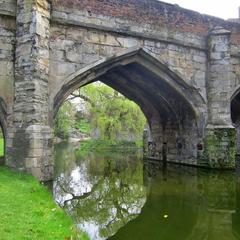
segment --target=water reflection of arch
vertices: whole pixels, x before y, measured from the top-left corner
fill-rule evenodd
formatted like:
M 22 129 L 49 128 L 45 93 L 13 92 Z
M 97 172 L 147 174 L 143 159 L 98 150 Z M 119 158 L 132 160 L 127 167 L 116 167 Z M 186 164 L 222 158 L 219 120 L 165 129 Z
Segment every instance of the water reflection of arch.
M 7 119 L 6 121 L 7 113 L 7 108 L 5 103 L 3 99 L 0 96 L 0 128 L 2 131 L 4 139 L 4 154 L 5 152 L 5 147 L 6 133 Z M 0 165 L 2 162 L 0 158 L 0 160 Z

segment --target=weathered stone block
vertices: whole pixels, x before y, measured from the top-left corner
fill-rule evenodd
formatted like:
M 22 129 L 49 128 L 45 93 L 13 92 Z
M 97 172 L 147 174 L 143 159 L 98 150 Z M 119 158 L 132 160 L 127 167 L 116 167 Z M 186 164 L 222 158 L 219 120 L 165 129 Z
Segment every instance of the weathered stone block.
M 213 128 L 207 128 L 205 134 L 206 134 L 204 140 L 204 150 L 203 155 L 200 160 L 205 162 L 208 167 L 212 168 L 233 169 L 235 168 L 236 154 L 236 129 L 234 128 L 217 128 L 211 127 Z
M 204 56 L 194 55 L 193 57 L 193 61 L 197 62 L 198 63 L 206 63 L 206 57 Z
M 53 61 L 55 62 L 51 62 L 50 67 L 50 71 L 54 71 L 55 75 L 58 76 L 67 76 L 74 72 L 76 69 L 76 65 L 74 63 L 66 62 L 61 62 Z

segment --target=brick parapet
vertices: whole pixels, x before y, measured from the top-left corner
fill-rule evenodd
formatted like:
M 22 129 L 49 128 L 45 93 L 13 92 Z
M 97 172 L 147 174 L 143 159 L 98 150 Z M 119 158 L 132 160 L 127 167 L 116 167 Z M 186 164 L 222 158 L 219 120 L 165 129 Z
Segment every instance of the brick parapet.
M 155 26 L 155 28 L 161 28 L 165 27 L 170 28 L 174 31 L 178 31 L 188 33 L 193 33 L 205 36 L 209 30 L 218 25 L 219 25 L 229 30 L 236 30 L 239 34 L 240 24 L 223 20 L 223 19 L 199 13 L 194 11 L 182 8 L 177 5 L 165 3 L 160 1 L 153 0 L 149 1 L 145 0 L 105 0 L 101 1 L 97 0 L 53 0 L 52 5 L 53 11 L 56 11 L 74 14 L 78 12 L 84 14 L 88 14 L 89 18 L 96 16 L 100 19 L 107 16 L 111 18 L 121 19 L 127 21 L 131 21 L 142 24 L 150 24 Z

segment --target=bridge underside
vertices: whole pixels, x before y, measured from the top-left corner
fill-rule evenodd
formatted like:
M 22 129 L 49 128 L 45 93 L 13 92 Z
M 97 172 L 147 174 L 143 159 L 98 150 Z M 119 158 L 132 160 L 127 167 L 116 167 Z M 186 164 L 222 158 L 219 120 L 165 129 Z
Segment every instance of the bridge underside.
M 104 61 L 100 60 L 99 63 L 95 63 L 87 68 L 71 75 L 55 96 L 53 104 L 50 107 L 50 112 L 56 112 L 61 104 L 68 96 L 72 92 L 78 88 L 96 81 L 100 81 L 108 85 L 139 105 L 146 117 L 150 126 L 150 130 L 144 138 L 145 150 L 145 157 L 178 163 L 198 166 L 220 168 L 233 168 L 235 163 L 235 157 L 232 152 L 235 146 L 234 143 L 235 129 L 231 128 L 205 128 L 206 114 L 206 105 L 201 97 L 195 90 L 190 87 L 177 75 L 162 63 L 158 61 L 141 49 L 134 49 L 133 51 L 129 50 L 112 58 L 108 58 Z M 11 147 L 7 150 L 12 152 L 7 158 L 7 164 L 12 167 L 28 171 L 32 173 L 37 177 L 44 180 L 51 179 L 53 172 L 52 149 L 52 131 L 50 126 L 52 126 L 54 115 L 51 115 L 49 125 L 32 124 L 15 128 L 12 132 L 13 138 Z
M 118 0 L 104 1 L 80 1 L 70 0 L 74 4 L 69 4 L 64 0 L 53 1 L 41 0 L 23 0 L 15 1 L 11 0 L 11 5 L 4 0 L 0 7 L 0 122 L 6 142 L 6 164 L 13 168 L 30 172 L 41 180 L 50 180 L 53 175 L 53 136 L 52 131 L 53 119 L 61 104 L 71 92 L 78 88 L 96 81 L 101 81 L 118 91 L 139 105 L 148 120 L 150 131 L 144 135 L 145 155 L 157 159 L 213 168 L 234 168 L 236 152 L 240 156 L 240 139 L 236 149 L 236 127 L 240 130 L 240 99 L 239 95 L 240 75 L 240 36 L 239 24 L 207 16 L 158 1 L 149 1 L 143 0 L 122 2 Z
M 199 132 L 200 131 L 197 126 L 197 122 L 195 114 L 187 101 L 158 75 L 138 63 L 132 63 L 127 65 L 114 68 L 102 76 L 98 79 L 121 93 L 138 104 L 147 118 L 150 128 L 148 135 L 147 146 L 145 148 L 149 152 L 145 152 L 145 155 L 151 157 L 179 162 L 187 162 L 190 164 L 197 164 L 197 145 L 200 140 Z
M 229 153 L 226 148 L 233 152 L 235 142 L 234 139 L 235 129 L 227 127 L 213 128 L 206 128 L 206 105 L 202 97 L 191 87 L 185 84 L 183 80 L 166 66 L 152 57 L 141 49 L 127 50 L 113 58 L 106 59 L 104 62 L 100 61 L 92 66 L 73 74 L 61 88 L 55 98 L 54 105 L 56 110 L 63 100 L 75 89 L 95 81 L 100 81 L 108 85 L 139 105 L 146 117 L 149 123 L 150 129 L 144 137 L 145 151 L 145 157 L 155 158 L 155 159 L 190 165 L 214 168 L 234 168 L 234 155 Z M 226 137 L 222 139 L 218 137 L 222 134 Z

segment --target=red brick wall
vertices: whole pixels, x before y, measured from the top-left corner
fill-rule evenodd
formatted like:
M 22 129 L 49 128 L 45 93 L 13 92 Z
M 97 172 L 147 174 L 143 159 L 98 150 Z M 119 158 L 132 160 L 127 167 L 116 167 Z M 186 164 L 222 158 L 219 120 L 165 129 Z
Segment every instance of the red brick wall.
M 138 23 L 146 23 L 156 25 L 156 27 L 166 27 L 183 32 L 188 32 L 195 33 L 201 35 L 206 35 L 209 30 L 215 26 L 222 26 L 230 30 L 238 28 L 237 31 L 237 35 L 240 34 L 240 30 L 237 24 L 231 23 L 218 18 L 200 14 L 196 12 L 189 10 L 184 9 L 171 4 L 169 4 L 155 0 L 53 0 L 53 9 L 57 9 L 61 10 L 68 9 L 72 9 L 87 10 L 91 14 L 101 15 L 120 18 L 134 21 Z M 239 37 L 234 36 L 234 42 L 239 42 Z
M 232 33 L 231 38 L 231 43 L 233 44 L 240 45 L 240 30 L 237 32 Z

